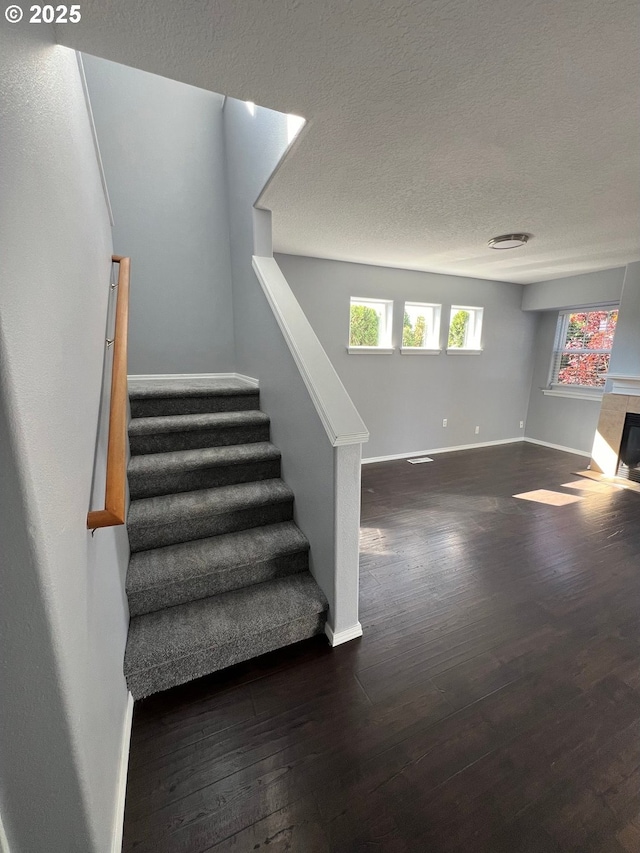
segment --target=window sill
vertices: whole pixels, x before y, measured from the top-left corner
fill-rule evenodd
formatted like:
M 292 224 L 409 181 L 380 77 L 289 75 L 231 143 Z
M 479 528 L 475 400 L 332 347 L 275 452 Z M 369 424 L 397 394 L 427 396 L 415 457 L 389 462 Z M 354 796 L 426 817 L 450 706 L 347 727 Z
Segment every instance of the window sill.
M 381 355 L 389 355 L 395 353 L 395 348 L 375 347 L 366 347 L 364 346 L 354 347 L 349 346 L 347 350 L 349 354 L 372 355 L 372 354 Z
M 437 355 L 441 353 L 441 349 L 439 348 L 408 347 L 401 347 L 400 351 L 401 355 Z
M 543 388 L 542 391 L 545 396 L 549 396 L 584 400 L 601 401 L 604 393 L 601 391 L 584 389 L 584 390 L 575 391 L 567 389 L 553 389 Z
M 449 355 L 478 355 L 482 354 L 483 350 L 482 349 L 460 348 L 447 348 L 446 352 L 448 356 Z

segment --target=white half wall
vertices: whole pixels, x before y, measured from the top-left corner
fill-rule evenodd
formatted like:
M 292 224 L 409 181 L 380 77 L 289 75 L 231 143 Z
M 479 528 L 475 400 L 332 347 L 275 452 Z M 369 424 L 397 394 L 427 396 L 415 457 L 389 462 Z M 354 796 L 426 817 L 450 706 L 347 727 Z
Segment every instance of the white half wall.
M 86 527 L 96 457 L 104 456 L 104 436 L 98 434 L 112 246 L 110 225 L 75 53 L 56 44 L 51 26 L 28 24 L 26 15 L 22 23 L 0 27 L 0 78 L 2 82 L 2 147 L 0 151 L 0 278 L 0 538 L 3 570 L 0 603 L 0 798 L 4 827 L 11 853 L 111 853 L 117 821 L 118 776 L 128 696 L 122 670 L 128 620 L 123 586 L 129 548 L 124 528 L 99 530 L 93 539 Z

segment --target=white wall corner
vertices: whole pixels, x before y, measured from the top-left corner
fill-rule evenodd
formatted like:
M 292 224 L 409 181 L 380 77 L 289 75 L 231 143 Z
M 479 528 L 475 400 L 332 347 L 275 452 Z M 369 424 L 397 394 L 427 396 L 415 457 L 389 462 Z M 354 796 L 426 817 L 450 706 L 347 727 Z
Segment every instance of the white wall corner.
M 270 210 L 266 209 L 260 209 L 253 207 L 253 215 L 254 255 L 265 257 L 273 257 L 272 231 L 272 215 Z
M 134 702 L 132 694 L 128 692 L 123 730 L 117 782 L 111 853 L 121 853 L 123 840 L 125 807 L 126 791 L 131 736 L 133 717 Z
M 10 853 L 10 850 L 6 834 L 2 820 L 2 816 L 0 813 L 0 853 Z
M 101 154 L 89 92 L 86 77 L 81 51 L 75 51 L 83 93 L 87 111 L 100 178 L 105 202 L 111 227 L 114 228 L 114 219 L 103 162 Z
M 335 574 L 334 606 L 329 616 L 326 632 L 332 647 L 362 635 L 362 630 L 359 620 L 359 541 L 360 519 L 361 451 L 361 444 L 353 444 L 334 447 L 334 466 L 335 504 L 334 508 L 335 552 L 334 570 Z

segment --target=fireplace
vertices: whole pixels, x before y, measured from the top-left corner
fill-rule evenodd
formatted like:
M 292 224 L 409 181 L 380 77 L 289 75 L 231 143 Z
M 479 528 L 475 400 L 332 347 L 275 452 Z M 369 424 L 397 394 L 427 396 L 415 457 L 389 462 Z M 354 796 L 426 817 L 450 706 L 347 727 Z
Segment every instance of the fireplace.
M 640 483 L 640 414 L 626 412 L 620 448 L 617 472 L 617 476 L 625 478 L 635 482 Z
M 613 383 L 613 391 L 603 396 L 597 430 L 595 435 L 590 467 L 592 471 L 601 473 L 608 477 L 618 476 L 640 484 L 640 462 L 638 458 L 640 451 L 640 376 L 610 376 Z

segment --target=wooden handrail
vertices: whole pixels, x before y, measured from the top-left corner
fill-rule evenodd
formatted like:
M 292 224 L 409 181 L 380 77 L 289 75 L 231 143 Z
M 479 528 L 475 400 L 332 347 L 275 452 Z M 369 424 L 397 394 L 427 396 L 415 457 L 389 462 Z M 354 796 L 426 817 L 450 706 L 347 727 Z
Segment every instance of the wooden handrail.
M 110 409 L 106 475 L 105 508 L 88 512 L 87 527 L 93 529 L 124 524 L 126 508 L 126 441 L 127 419 L 127 357 L 130 269 L 130 258 L 113 255 L 112 261 L 119 264 L 118 287 L 113 345 L 114 349 L 112 368 Z

